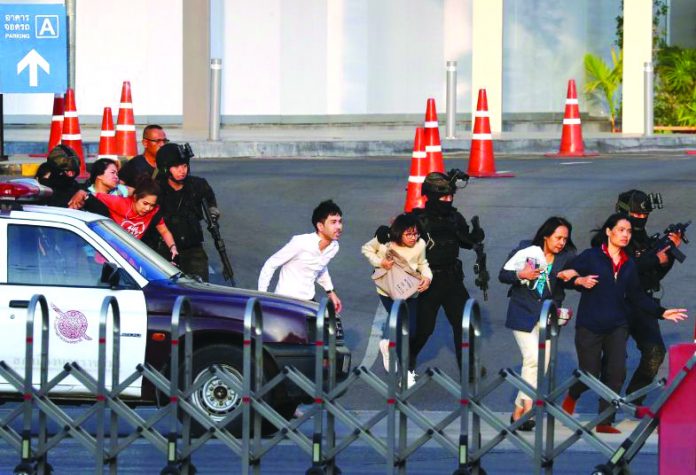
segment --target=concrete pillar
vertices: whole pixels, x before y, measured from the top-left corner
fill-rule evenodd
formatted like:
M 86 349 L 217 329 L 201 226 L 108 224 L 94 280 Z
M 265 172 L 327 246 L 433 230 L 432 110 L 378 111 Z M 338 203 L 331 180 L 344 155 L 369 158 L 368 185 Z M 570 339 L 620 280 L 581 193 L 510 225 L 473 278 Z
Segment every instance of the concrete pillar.
M 502 129 L 502 74 L 503 42 L 503 0 L 473 0 L 472 30 L 472 114 L 476 107 L 476 102 L 479 88 L 486 88 L 487 94 L 492 133 L 500 133 Z
M 652 0 L 633 0 L 624 3 L 624 22 L 623 29 L 624 35 L 623 40 L 624 50 L 623 54 L 622 119 L 622 133 L 643 134 L 645 126 L 644 76 L 643 72 L 644 62 L 652 62 L 652 24 L 653 4 Z
M 210 39 L 210 0 L 183 0 L 183 128 L 191 130 L 208 130 L 209 83 Z

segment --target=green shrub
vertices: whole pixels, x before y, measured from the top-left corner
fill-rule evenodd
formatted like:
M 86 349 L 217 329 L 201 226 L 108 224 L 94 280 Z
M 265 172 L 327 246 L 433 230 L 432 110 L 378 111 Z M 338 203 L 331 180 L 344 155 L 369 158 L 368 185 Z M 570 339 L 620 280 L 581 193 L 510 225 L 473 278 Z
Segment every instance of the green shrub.
M 656 76 L 655 82 L 654 115 L 656 125 L 675 126 L 696 126 L 696 49 L 671 46 L 658 50 L 655 70 Z

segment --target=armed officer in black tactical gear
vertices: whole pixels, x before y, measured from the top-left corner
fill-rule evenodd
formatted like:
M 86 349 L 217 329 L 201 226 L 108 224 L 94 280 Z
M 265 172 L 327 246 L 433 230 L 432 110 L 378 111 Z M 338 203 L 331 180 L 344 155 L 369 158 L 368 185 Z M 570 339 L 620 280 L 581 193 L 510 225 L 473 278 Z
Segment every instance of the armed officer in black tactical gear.
M 208 257 L 203 248 L 203 232 L 200 222 L 203 218 L 202 209 L 205 200 L 211 216 L 217 219 L 220 215 L 213 190 L 205 179 L 190 175 L 190 159 L 193 154 L 188 144 L 182 145 L 167 143 L 161 147 L 157 153 L 156 158 L 158 172 L 156 177 L 160 180 L 161 192 L 158 202 L 166 224 L 174 237 L 179 256 L 179 266 L 184 273 L 199 276 L 205 281 L 209 281 Z M 170 254 L 164 243 L 160 240 L 155 248 L 164 258 L 169 258 Z M 148 236 L 145 240 L 149 245 L 152 241 L 152 237 Z
M 457 364 L 461 363 L 461 321 L 464 307 L 469 294 L 463 283 L 464 274 L 461 262 L 458 257 L 460 248 L 471 249 L 475 244 L 484 241 L 484 230 L 475 225 L 471 231 L 465 219 L 453 205 L 453 197 L 456 192 L 456 180 L 461 179 L 468 180 L 468 175 L 453 169 L 448 175 L 436 172 L 427 175 L 422 186 L 422 193 L 427 199 L 424 209 L 414 209 L 413 213 L 417 216 L 422 237 L 426 242 L 426 256 L 433 274 L 432 282 L 429 288 L 418 297 L 418 308 L 416 334 L 411 339 L 411 370 L 415 368 L 417 356 L 424 346 L 433 332 L 440 307 L 444 308 L 446 316 L 453 330 L 454 345 L 457 356 Z
M 53 191 L 52 196 L 46 200 L 45 204 L 58 207 L 67 207 L 70 200 L 80 187 L 76 180 L 79 173 L 79 158 L 73 149 L 63 144 L 59 144 L 52 149 L 48 154 L 47 161 L 41 164 L 36 173 L 35 177 L 40 184 L 50 187 Z
M 655 295 L 661 288 L 660 282 L 674 265 L 674 258 L 664 249 L 655 249 L 657 238 L 649 236 L 646 231 L 646 224 L 650 212 L 657 208 L 662 208 L 662 200 L 659 194 L 647 194 L 642 191 L 633 189 L 620 194 L 616 206 L 616 211 L 626 213 L 632 225 L 632 236 L 626 251 L 636 262 L 642 289 L 659 304 L 659 300 Z M 627 388 L 627 395 L 650 384 L 657 374 L 666 354 L 666 349 L 657 319 L 638 308 L 633 308 L 633 317 L 629 323 L 630 334 L 634 339 L 641 354 L 640 362 Z M 681 245 L 682 236 L 676 232 L 669 235 L 675 246 Z M 640 404 L 644 398 L 640 398 L 636 403 Z

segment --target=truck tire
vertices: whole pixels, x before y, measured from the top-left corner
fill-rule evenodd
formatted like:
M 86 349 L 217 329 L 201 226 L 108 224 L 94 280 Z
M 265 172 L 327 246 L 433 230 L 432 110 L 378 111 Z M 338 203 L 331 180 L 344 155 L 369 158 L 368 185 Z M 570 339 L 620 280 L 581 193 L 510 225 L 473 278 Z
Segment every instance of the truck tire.
M 241 349 L 234 346 L 222 344 L 216 344 L 203 347 L 195 351 L 194 350 L 192 380 L 195 384 L 202 378 L 207 378 L 200 388 L 191 395 L 190 400 L 191 404 L 207 413 L 212 420 L 219 421 L 242 404 L 242 396 L 231 389 L 215 375 L 205 374 L 205 370 L 213 365 L 217 365 L 227 371 L 242 384 L 243 353 Z M 286 401 L 274 401 L 273 391 L 268 400 L 269 404 L 285 418 L 291 417 L 298 404 L 291 405 Z M 225 427 L 236 437 L 241 437 L 242 433 L 243 420 L 241 414 Z M 191 432 L 194 437 L 202 435 L 206 430 L 192 418 L 191 425 Z M 276 432 L 276 428 L 264 420 L 263 429 L 264 435 Z M 270 369 L 264 368 L 264 381 L 268 380 L 275 374 L 269 374 Z M 181 379 L 183 382 L 183 366 L 180 370 Z

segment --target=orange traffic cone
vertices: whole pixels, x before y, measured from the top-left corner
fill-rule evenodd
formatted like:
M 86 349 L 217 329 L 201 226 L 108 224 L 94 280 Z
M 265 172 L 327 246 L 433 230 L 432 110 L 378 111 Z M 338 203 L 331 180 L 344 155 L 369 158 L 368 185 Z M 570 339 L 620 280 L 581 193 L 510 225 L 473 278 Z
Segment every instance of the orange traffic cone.
M 405 212 L 409 212 L 416 208 L 423 208 L 425 205 L 425 197 L 421 195 L 421 189 L 426 175 L 430 172 L 428 166 L 427 154 L 425 150 L 425 128 L 416 128 L 410 173 L 408 180 L 407 193 L 404 209 Z
M 429 98 L 427 102 L 424 126 L 425 152 L 427 156 L 428 168 L 426 174 L 432 172 L 444 172 L 444 164 L 441 144 L 439 132 L 439 126 L 434 98 Z
M 129 81 L 124 81 L 123 83 L 119 110 L 117 122 L 115 139 L 116 143 L 116 151 L 117 155 L 126 157 L 130 159 L 137 154 L 137 150 L 136 133 L 131 94 L 131 87 Z
M 572 78 L 568 83 L 567 96 L 564 115 L 561 141 L 559 153 L 553 154 L 545 154 L 545 156 L 552 157 L 586 157 L 600 155 L 597 153 L 585 152 L 584 147 L 578 101 L 575 81 Z
M 117 160 L 115 134 L 112 112 L 110 107 L 104 107 L 103 116 L 98 153 L 98 159 L 106 158 L 107 159 Z
M 64 98 L 62 94 L 55 94 L 54 97 L 52 121 L 48 145 L 48 153 L 57 145 L 61 143 L 61 139 L 63 126 L 64 115 Z
M 481 178 L 510 177 L 514 177 L 514 174 L 503 172 L 500 173 L 496 172 L 492 138 L 488 108 L 486 90 L 484 89 L 479 89 L 476 112 L 474 114 L 474 126 L 473 126 L 468 169 L 468 175 Z
M 86 177 L 87 175 L 78 116 L 76 108 L 75 96 L 73 89 L 68 88 L 65 95 L 65 106 L 63 126 L 61 140 L 62 144 L 66 145 L 74 150 L 80 159 L 80 172 L 79 177 Z

